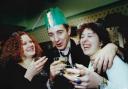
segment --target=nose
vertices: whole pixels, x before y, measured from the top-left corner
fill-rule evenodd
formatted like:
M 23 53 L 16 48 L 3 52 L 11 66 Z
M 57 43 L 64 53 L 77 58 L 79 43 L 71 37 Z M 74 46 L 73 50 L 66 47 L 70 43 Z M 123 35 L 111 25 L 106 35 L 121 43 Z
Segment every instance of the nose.
M 56 42 L 60 40 L 59 39 L 57 35 L 54 37 L 54 39 Z
M 84 42 L 87 42 L 88 38 L 87 37 L 83 37 L 81 40 Z
M 28 42 L 28 46 L 33 46 L 33 43 Z

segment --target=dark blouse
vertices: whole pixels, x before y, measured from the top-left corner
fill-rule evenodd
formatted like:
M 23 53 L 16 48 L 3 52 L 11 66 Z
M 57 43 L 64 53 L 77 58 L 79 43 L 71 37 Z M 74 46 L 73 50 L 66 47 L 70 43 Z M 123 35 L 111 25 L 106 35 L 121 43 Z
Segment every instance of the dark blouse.
M 11 62 L 9 62 L 6 67 L 6 80 L 7 78 L 6 82 L 9 89 L 47 89 L 46 84 L 48 77 L 49 76 L 43 76 L 40 74 L 39 74 L 34 77 L 33 78 L 31 82 L 27 79 L 23 77 L 25 76 L 24 75 L 26 71 L 27 70 L 18 64 Z

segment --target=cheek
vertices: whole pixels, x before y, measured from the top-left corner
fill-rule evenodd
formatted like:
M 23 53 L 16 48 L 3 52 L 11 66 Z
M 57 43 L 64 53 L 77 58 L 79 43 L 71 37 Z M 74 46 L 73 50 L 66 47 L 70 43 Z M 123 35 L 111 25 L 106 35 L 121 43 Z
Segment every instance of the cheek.
M 26 47 L 24 46 L 22 47 L 23 53 L 25 51 Z
M 83 39 L 80 39 L 79 43 L 80 42 L 81 45 L 83 43 Z

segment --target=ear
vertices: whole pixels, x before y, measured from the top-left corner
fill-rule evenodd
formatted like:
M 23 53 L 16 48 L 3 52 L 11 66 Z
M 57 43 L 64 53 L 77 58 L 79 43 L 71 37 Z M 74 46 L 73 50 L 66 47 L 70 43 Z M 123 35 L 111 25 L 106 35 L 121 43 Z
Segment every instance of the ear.
M 71 27 L 69 25 L 68 32 L 69 37 L 71 34 Z

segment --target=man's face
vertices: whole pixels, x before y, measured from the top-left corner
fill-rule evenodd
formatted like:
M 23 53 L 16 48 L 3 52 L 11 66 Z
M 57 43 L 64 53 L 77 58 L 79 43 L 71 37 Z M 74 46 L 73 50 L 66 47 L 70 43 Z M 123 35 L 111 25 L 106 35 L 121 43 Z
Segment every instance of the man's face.
M 50 38 L 51 42 L 52 40 L 53 45 L 55 45 L 57 49 L 62 50 L 64 50 L 67 46 L 68 42 L 70 38 L 70 30 L 69 28 L 67 32 L 66 28 L 62 25 L 57 25 L 48 29 L 48 34 Z

